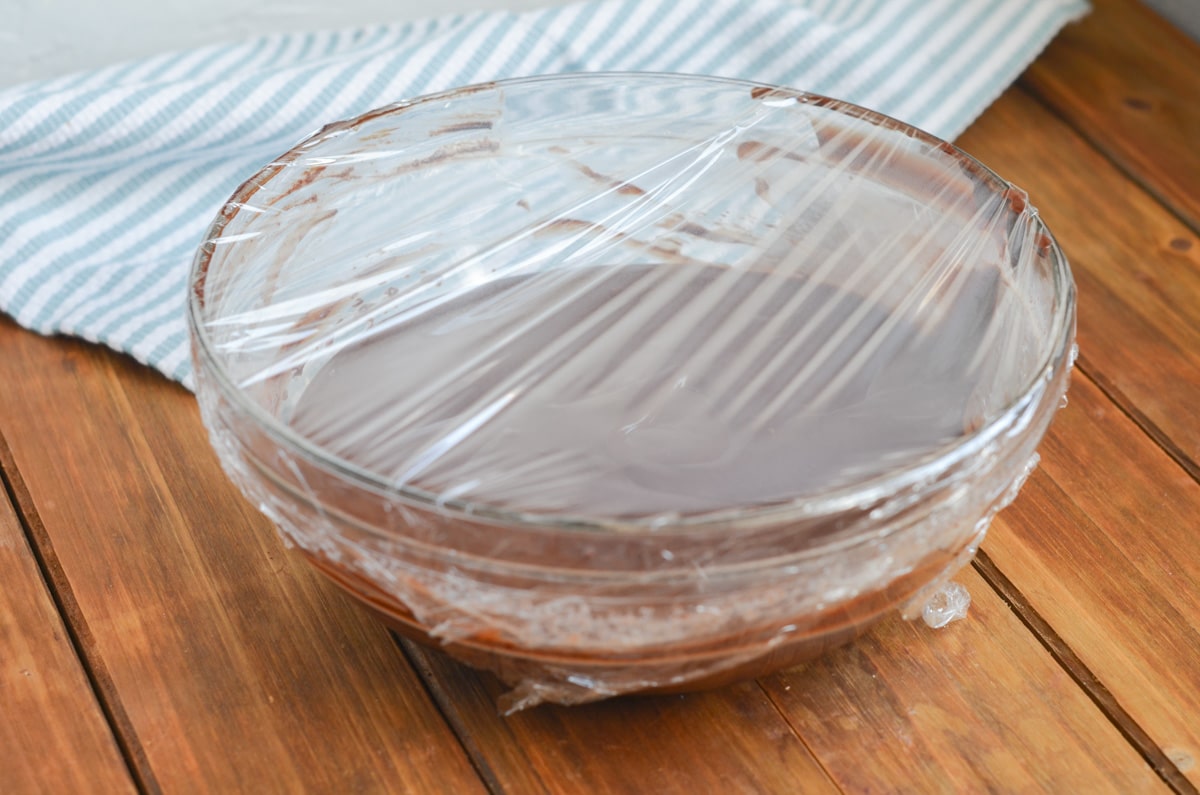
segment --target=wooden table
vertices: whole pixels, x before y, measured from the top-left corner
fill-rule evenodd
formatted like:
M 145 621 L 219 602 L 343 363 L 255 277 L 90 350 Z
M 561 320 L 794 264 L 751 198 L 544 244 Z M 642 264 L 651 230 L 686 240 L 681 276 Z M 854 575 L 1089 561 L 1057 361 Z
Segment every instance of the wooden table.
M 542 707 L 506 718 L 496 715 L 497 681 L 396 639 L 282 547 L 268 522 L 242 499 L 219 470 L 189 393 L 130 360 L 78 341 L 42 338 L 0 321 L 0 738 L 0 792 L 656 792 L 1197 792 L 1200 768 L 1200 48 L 1131 0 L 1097 0 L 1094 15 L 1066 32 L 958 143 L 1029 192 L 1073 261 L 1079 288 L 1080 359 L 1069 398 L 1041 449 L 1042 464 L 1015 504 L 998 518 L 976 562 L 959 576 L 975 598 L 969 619 L 936 631 L 892 617 L 867 636 L 810 665 L 704 694 L 620 700 L 572 709 Z

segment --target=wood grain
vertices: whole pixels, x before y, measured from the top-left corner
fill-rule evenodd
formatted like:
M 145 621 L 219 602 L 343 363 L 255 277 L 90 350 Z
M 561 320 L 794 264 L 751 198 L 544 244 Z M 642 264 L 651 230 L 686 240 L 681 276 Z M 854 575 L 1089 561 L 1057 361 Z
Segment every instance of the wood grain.
M 79 661 L 5 490 L 0 482 L 0 570 L 3 574 L 3 585 L 0 589 L 0 716 L 0 749 L 0 791 L 9 795 L 97 791 L 111 793 L 132 792 L 136 789 L 110 728 Z
M 1200 45 L 1136 0 L 1093 0 L 1094 11 L 1077 25 L 1068 26 L 1029 69 L 1022 83 L 1042 98 L 1096 146 L 1189 223 L 1194 231 L 1200 231 L 1200 112 Z
M 967 586 L 973 598 L 968 618 L 938 630 L 894 618 L 857 642 L 805 666 L 764 679 L 763 686 L 837 782 L 848 792 L 1105 792 L 1120 793 L 1169 791 L 1158 777 L 979 576 L 968 568 L 955 579 Z
M 418 679 L 384 630 L 283 551 L 270 525 L 241 499 L 221 472 L 205 438 L 192 395 L 133 362 L 84 343 L 42 338 L 0 321 L 0 418 L 32 504 L 21 508 L 38 514 L 64 581 L 53 584 L 76 601 L 68 611 L 88 641 L 83 651 L 104 672 L 100 684 L 146 789 L 179 792 L 389 791 L 393 792 L 482 791 L 482 784 Z
M 1165 455 L 1091 382 L 1077 375 L 1072 384 L 1069 406 L 1059 414 L 1042 449 L 1043 463 L 1018 501 L 999 517 L 984 547 L 993 562 L 1014 584 L 1122 706 L 1194 784 L 1200 784 L 1200 628 L 1200 548 L 1196 543 L 1200 502 L 1200 485 Z
M 960 146 L 1027 191 L 1070 259 L 1078 287 L 1078 339 L 1084 369 L 1122 400 L 1127 410 L 1144 420 L 1143 426 L 1195 474 L 1200 474 L 1200 294 L 1200 238 L 1036 101 L 1018 91 L 1007 92 L 958 142 Z
M 512 793 L 701 793 L 822 793 L 839 791 L 762 691 L 752 681 L 710 692 L 682 695 L 627 698 L 568 708 L 544 705 L 505 718 L 497 714 L 496 700 L 505 688 L 491 675 L 479 673 L 441 654 L 404 642 L 428 680 L 436 696 L 494 790 Z

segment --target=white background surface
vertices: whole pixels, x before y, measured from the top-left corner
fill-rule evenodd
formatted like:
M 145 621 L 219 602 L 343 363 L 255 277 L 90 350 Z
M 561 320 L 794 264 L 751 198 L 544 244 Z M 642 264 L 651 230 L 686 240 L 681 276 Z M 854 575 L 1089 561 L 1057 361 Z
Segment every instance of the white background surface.
M 266 32 L 339 28 L 482 9 L 522 10 L 558 4 L 566 0 L 63 0 L 0 0 L 0 87 L 158 53 L 225 41 L 235 41 Z M 1151 4 L 1200 39 L 1200 0 L 1149 0 Z

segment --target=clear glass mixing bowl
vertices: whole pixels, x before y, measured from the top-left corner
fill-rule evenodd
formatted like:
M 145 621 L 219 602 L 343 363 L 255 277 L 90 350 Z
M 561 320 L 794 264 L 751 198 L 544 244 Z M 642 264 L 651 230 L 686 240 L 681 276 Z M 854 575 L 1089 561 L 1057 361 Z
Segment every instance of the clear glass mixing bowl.
M 328 126 L 256 174 L 224 205 L 197 256 L 191 280 L 190 317 L 198 399 L 214 445 L 229 475 L 313 565 L 402 632 L 494 672 L 515 688 L 508 704 L 576 703 L 623 693 L 703 687 L 792 665 L 852 637 L 891 610 L 921 598 L 971 559 L 994 513 L 1013 499 L 1068 382 L 1074 331 L 1074 287 L 1065 258 L 1023 193 L 953 146 L 889 118 L 839 100 L 731 80 L 679 75 L 592 74 L 513 80 L 427 96 Z

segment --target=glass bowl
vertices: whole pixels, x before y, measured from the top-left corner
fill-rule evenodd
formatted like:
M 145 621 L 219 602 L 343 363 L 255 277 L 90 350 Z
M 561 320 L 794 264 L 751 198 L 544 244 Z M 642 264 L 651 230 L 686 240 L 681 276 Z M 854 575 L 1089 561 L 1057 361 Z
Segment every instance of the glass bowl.
M 793 665 L 855 636 L 890 611 L 921 603 L 974 555 L 993 515 L 1015 497 L 1068 382 L 1074 333 L 1074 288 L 1065 257 L 1023 193 L 951 145 L 893 119 L 845 102 L 787 89 L 709 77 L 641 74 L 581 74 L 484 84 L 416 99 L 327 126 L 248 180 L 219 212 L 194 262 L 189 303 L 197 395 L 213 444 L 229 476 L 315 567 L 402 633 L 497 674 L 513 688 L 506 706 L 583 702 L 625 693 L 700 688 Z

